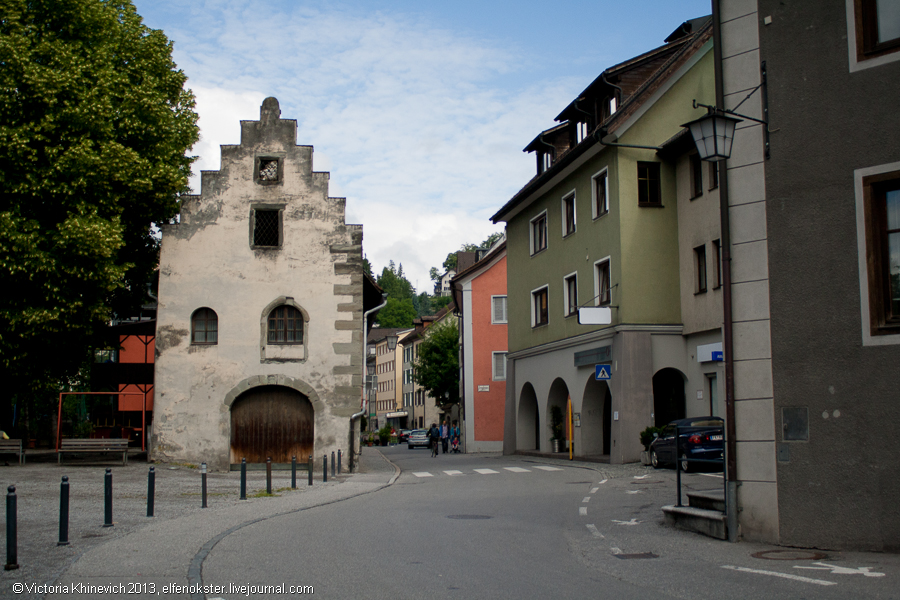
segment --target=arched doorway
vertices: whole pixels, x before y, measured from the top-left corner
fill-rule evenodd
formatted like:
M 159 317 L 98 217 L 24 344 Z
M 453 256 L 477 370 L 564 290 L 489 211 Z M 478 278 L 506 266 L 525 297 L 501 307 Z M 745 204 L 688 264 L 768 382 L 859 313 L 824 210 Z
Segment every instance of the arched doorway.
M 289 463 L 294 455 L 300 462 L 306 462 L 313 452 L 314 430 L 314 414 L 312 405 L 305 395 L 291 388 L 275 385 L 266 385 L 253 388 L 240 395 L 231 406 L 231 463 L 240 463 L 242 458 L 246 458 L 247 463 L 265 463 L 269 456 L 274 463 Z
M 655 426 L 661 427 L 676 419 L 685 418 L 685 378 L 679 370 L 672 368 L 663 368 L 653 376 L 653 386 Z
M 552 428 L 554 408 L 558 409 L 559 413 L 562 418 L 562 426 L 560 432 L 562 439 L 568 439 L 567 406 L 569 399 L 569 394 L 568 387 L 563 379 L 557 378 L 552 383 L 549 391 L 547 403 L 547 419 L 549 427 L 547 429 L 548 439 L 552 439 L 554 434 Z M 561 448 L 566 447 L 562 443 Z
M 583 455 L 609 455 L 611 442 L 611 394 L 608 385 L 605 381 L 598 381 L 592 375 L 585 386 L 584 395 L 582 403 L 581 430 L 581 438 L 583 446 Z
M 538 450 L 540 446 L 539 429 L 539 418 L 536 394 L 533 387 L 530 383 L 526 383 L 523 387 L 520 397 L 517 421 L 517 450 Z

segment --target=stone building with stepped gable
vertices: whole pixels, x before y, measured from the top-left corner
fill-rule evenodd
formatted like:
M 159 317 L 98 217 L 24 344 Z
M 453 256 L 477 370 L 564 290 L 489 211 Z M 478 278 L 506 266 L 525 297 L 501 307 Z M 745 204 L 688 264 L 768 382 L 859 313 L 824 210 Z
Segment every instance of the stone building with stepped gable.
M 155 374 L 156 396 L 150 453 L 154 461 L 206 462 L 213 470 L 224 470 L 246 459 L 248 463 L 289 463 L 294 455 L 299 463 L 321 464 L 321 457 L 342 449 L 346 457 L 359 432 L 359 421 L 351 419 L 362 407 L 364 312 L 382 303 L 380 290 L 364 272 L 362 258 L 362 226 L 345 224 L 345 199 L 328 197 L 329 173 L 313 171 L 313 147 L 297 145 L 297 120 L 282 119 L 277 99 L 266 98 L 261 107 L 259 121 L 241 121 L 241 144 L 221 146 L 221 170 L 202 172 L 201 194 L 184 197 L 179 222 L 163 226 L 162 233 Z

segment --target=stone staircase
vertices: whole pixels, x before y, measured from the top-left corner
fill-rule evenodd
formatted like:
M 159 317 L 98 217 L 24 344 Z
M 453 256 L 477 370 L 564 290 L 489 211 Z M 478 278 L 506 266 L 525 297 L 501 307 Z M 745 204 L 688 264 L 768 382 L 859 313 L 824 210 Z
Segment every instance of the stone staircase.
M 706 491 L 687 492 L 688 506 L 677 506 L 669 505 L 662 508 L 667 524 L 678 528 L 703 534 L 718 539 L 727 540 L 724 491 L 720 490 Z

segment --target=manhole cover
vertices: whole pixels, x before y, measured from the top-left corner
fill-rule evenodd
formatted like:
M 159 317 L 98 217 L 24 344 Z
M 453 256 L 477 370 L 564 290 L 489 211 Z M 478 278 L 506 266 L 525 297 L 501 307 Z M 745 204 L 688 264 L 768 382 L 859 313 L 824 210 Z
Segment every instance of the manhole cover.
M 621 554 L 614 554 L 615 557 L 619 559 L 647 559 L 658 558 L 659 556 L 651 552 L 647 552 L 645 553 Z
M 491 516 L 481 515 L 449 515 L 446 517 L 451 519 L 468 520 L 478 520 L 491 519 Z
M 828 554 L 809 550 L 771 550 L 754 553 L 751 556 L 755 558 L 770 560 L 786 560 L 790 561 L 811 560 L 822 560 L 828 558 Z

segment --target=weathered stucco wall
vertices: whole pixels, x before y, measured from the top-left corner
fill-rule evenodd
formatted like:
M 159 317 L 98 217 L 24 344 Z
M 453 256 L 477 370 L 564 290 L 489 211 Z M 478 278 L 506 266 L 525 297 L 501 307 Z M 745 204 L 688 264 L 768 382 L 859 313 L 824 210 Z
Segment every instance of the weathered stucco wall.
M 312 147 L 296 145 L 296 121 L 281 119 L 277 100 L 268 97 L 262 105 L 260 121 L 242 121 L 241 145 L 222 146 L 221 170 L 203 172 L 201 194 L 183 202 L 180 223 L 163 227 L 156 355 L 156 405 L 152 443 L 153 460 L 206 462 L 214 469 L 228 469 L 231 431 L 230 405 L 244 391 L 260 385 L 278 385 L 295 389 L 307 396 L 314 410 L 314 458 L 348 447 L 350 415 L 358 409 L 361 390 L 362 320 L 362 227 L 344 223 L 345 199 L 328 197 L 328 173 L 312 172 Z M 268 345 L 266 338 L 266 319 L 271 309 L 284 303 L 298 308 L 306 318 L 303 345 Z M 280 245 L 272 247 L 253 246 L 253 211 L 258 208 L 280 210 Z M 218 342 L 213 345 L 191 344 L 191 315 L 205 306 L 218 315 Z M 278 181 L 260 181 L 259 158 L 279 160 Z

